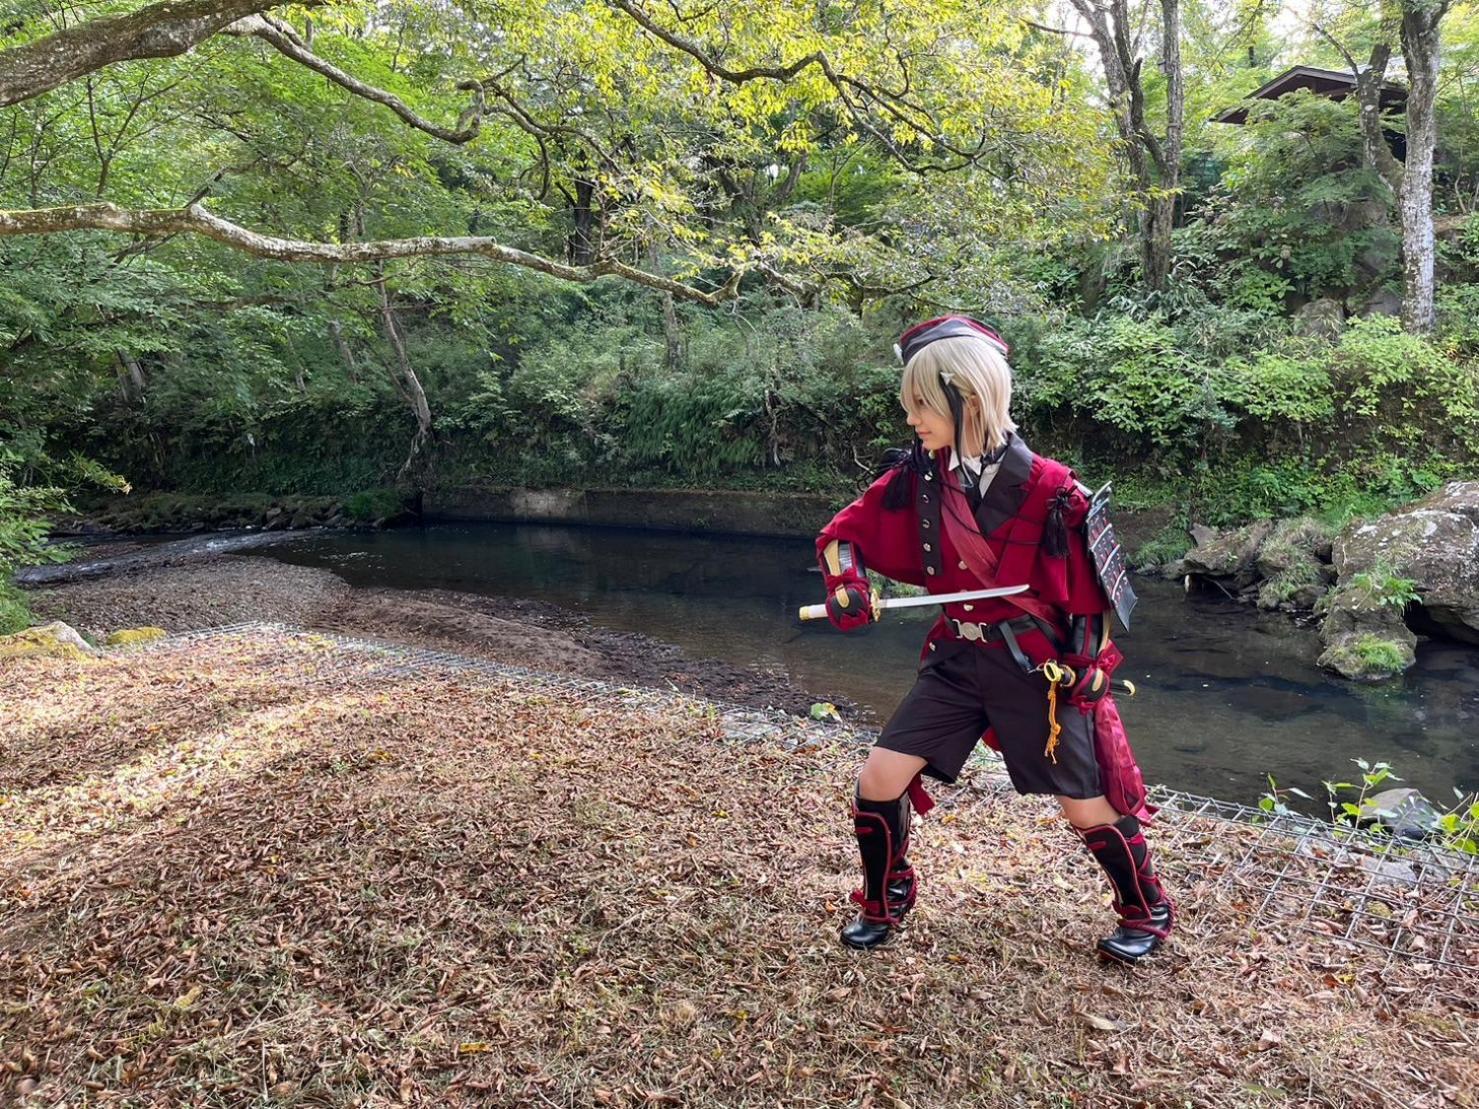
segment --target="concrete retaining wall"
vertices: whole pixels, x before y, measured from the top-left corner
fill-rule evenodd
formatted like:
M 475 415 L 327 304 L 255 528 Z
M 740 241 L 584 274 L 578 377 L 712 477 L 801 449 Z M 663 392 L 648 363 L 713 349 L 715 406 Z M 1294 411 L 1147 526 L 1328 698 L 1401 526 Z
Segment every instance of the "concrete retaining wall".
M 541 522 L 632 527 L 691 532 L 721 532 L 784 537 L 814 537 L 831 516 L 852 498 L 852 492 L 841 488 L 836 496 L 722 491 L 600 489 L 578 490 L 464 486 L 426 491 L 421 504 L 426 521 Z

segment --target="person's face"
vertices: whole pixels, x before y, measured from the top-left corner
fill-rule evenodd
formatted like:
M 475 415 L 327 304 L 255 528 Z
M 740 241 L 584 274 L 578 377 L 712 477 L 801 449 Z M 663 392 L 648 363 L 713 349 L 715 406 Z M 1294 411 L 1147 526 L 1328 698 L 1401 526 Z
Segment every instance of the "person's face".
M 937 450 L 954 447 L 954 426 L 952 418 L 947 415 L 942 415 L 925 405 L 922 399 L 916 394 L 911 412 L 907 415 L 907 423 L 916 432 L 926 450 Z

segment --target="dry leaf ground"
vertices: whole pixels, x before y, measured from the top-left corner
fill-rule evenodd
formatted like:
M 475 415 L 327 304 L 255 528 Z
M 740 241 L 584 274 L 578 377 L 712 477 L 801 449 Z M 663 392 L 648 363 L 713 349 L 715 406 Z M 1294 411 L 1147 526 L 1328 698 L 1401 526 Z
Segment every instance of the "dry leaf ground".
M 1454 984 L 1383 965 L 1383 958 L 1289 930 L 1213 880 L 1228 828 L 1214 821 L 1163 855 L 1184 919 L 1171 950 L 1133 974 L 1097 963 L 1088 952 L 1107 919 L 1099 878 L 1040 803 L 965 789 L 919 835 L 924 895 L 907 928 L 887 950 L 858 956 L 835 942 L 855 875 L 843 806 L 859 754 L 848 742 L 787 752 L 779 742 L 736 743 L 711 705 L 494 678 L 452 666 L 386 668 L 383 657 L 312 636 L 257 630 L 112 654 L 96 661 L 29 660 L 6 664 L 0 695 L 0 1099 L 39 1105 L 249 1105 L 1198 1106 L 1474 1106 L 1479 1036 Z

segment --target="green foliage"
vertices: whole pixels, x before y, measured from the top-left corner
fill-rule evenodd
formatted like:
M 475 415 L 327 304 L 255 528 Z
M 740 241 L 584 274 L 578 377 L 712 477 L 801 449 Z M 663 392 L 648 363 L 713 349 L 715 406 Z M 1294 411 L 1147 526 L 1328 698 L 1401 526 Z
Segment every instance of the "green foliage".
M 1222 397 L 1230 404 L 1267 425 L 1291 424 L 1307 426 L 1327 421 L 1335 414 L 1335 401 L 1328 360 L 1328 347 L 1316 341 L 1289 340 L 1278 347 L 1254 353 L 1251 357 L 1233 357 L 1222 366 L 1218 384 Z
M 1435 432 L 1447 451 L 1471 451 L 1479 440 L 1479 363 L 1448 357 L 1428 340 L 1403 332 L 1397 320 L 1382 316 L 1359 319 L 1342 335 L 1334 357 L 1335 379 L 1344 393 L 1343 409 L 1352 417 L 1372 422 L 1381 441 L 1395 446 L 1431 448 Z
M 1269 790 L 1260 796 L 1257 803 L 1260 812 L 1273 816 L 1286 816 L 1293 815 L 1293 811 L 1289 806 L 1286 799 L 1292 795 L 1308 800 L 1312 800 L 1311 795 L 1296 787 L 1279 787 L 1273 775 L 1269 774 L 1267 778 Z
M 14 475 L 14 459 L 0 450 L 0 582 L 5 582 L 20 566 L 65 560 L 66 552 L 46 542 L 49 527 L 48 514 L 70 510 L 62 490 L 54 487 L 17 485 Z
M 1361 673 L 1375 675 L 1387 675 L 1398 674 L 1409 665 L 1409 660 L 1397 644 L 1373 634 L 1358 636 L 1349 648 L 1361 665 Z
M 34 623 L 35 619 L 28 607 L 23 593 L 5 580 L 0 580 L 0 635 L 6 635 L 23 630 Z
M 1163 321 L 1118 315 L 1074 323 L 1066 322 L 1058 332 L 1044 337 L 1034 352 L 1036 362 L 1018 365 L 1022 403 L 1034 410 L 1065 410 L 1081 424 L 1097 425 L 1107 447 L 1153 454 L 1165 465 L 1174 464 L 1197 451 L 1212 429 L 1226 427 L 1230 422 L 1215 393 L 1210 375 L 1177 344 L 1175 331 Z
M 1193 544 L 1187 529 L 1179 524 L 1168 524 L 1136 549 L 1130 559 L 1131 565 L 1135 570 L 1143 572 L 1174 562 L 1183 557 Z
M 344 507 L 346 514 L 355 521 L 366 522 L 395 517 L 405 509 L 405 498 L 399 490 L 388 488 L 380 488 L 357 492 L 345 498 Z
M 1359 606 L 1371 609 L 1385 607 L 1406 608 L 1409 604 L 1422 600 L 1415 580 L 1401 577 L 1389 565 L 1379 564 L 1370 570 L 1355 574 L 1350 578 L 1349 585 Z
M 1368 794 L 1388 781 L 1402 781 L 1393 772 L 1390 763 L 1380 761 L 1373 764 L 1364 759 L 1356 758 L 1351 761 L 1362 771 L 1359 783 L 1326 781 L 1322 783 L 1327 791 L 1327 805 L 1334 823 L 1354 828 L 1357 824 L 1371 816 L 1367 800 Z M 1374 827 L 1379 831 L 1384 829 L 1378 822 Z
M 1456 788 L 1454 792 L 1458 800 L 1456 805 L 1439 816 L 1440 841 L 1443 846 L 1472 855 L 1479 855 L 1479 795 L 1465 795 Z
M 1251 108 L 1247 125 L 1227 129 L 1221 140 L 1227 165 L 1219 192 L 1200 215 L 1215 229 L 1221 251 L 1234 261 L 1220 281 L 1230 303 L 1280 309 L 1283 294 L 1293 291 L 1312 298 L 1379 286 L 1395 273 L 1399 237 L 1391 217 L 1391 193 L 1379 175 L 1363 166 L 1355 97 L 1335 102 L 1302 90 L 1273 101 L 1260 101 Z

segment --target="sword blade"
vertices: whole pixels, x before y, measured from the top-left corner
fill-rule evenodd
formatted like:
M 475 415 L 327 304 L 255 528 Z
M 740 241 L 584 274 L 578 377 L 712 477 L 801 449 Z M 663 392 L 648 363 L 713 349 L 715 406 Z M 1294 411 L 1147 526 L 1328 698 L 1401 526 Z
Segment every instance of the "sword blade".
M 1008 596 L 1024 592 L 1029 588 L 1026 584 L 1012 586 L 915 597 L 893 598 L 883 599 L 879 606 L 884 609 L 936 605 Z

